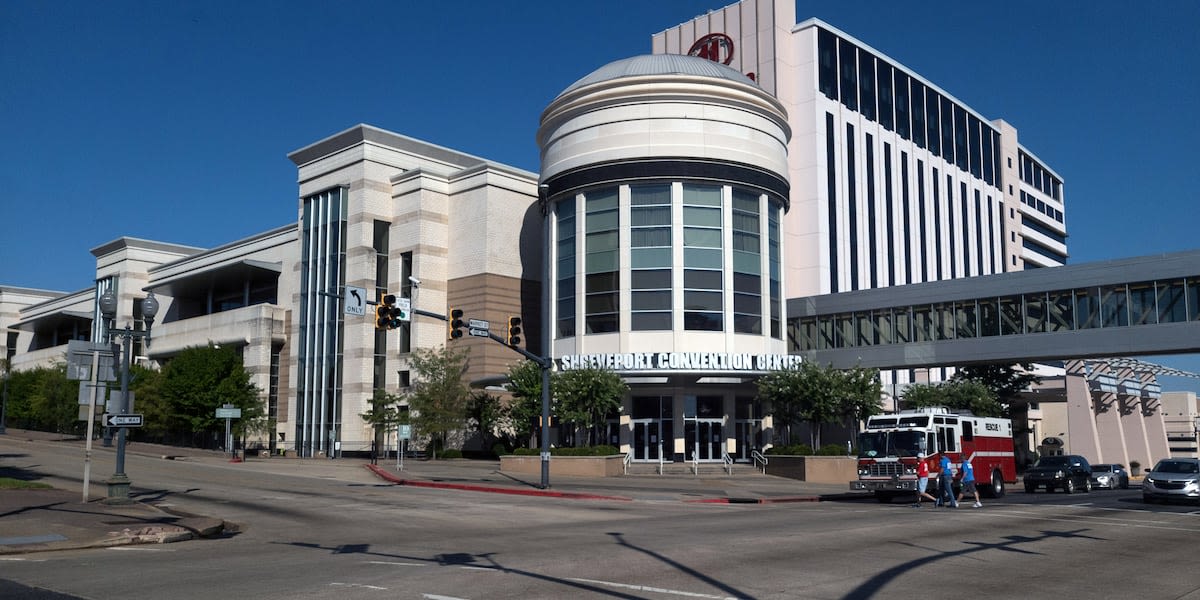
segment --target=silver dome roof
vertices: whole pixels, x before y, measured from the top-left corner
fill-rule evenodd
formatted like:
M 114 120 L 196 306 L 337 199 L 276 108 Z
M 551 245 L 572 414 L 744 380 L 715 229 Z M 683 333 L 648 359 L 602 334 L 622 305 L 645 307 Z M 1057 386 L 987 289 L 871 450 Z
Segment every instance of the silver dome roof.
M 636 56 L 615 61 L 602 66 L 563 90 L 564 94 L 588 85 L 626 77 L 665 75 L 681 75 L 702 76 L 728 80 L 755 85 L 758 85 L 747 76 L 728 66 L 700 57 L 672 54 L 652 54 Z

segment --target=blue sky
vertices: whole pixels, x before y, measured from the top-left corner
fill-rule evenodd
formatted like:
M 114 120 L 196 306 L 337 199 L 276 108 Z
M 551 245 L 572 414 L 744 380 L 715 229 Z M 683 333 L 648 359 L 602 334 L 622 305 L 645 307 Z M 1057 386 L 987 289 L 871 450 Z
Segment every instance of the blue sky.
M 728 2 L 690 0 L 361 2 L 253 1 L 161 2 L 4 0 L 0 5 L 0 202 L 0 284 L 65 291 L 87 288 L 95 274 L 91 248 L 125 235 L 209 248 L 297 220 L 296 170 L 285 154 L 348 127 L 364 123 L 537 172 L 536 133 L 540 112 L 562 89 L 606 62 L 650 51 L 650 36 Z M 799 1 L 796 20 L 819 17 L 928 78 L 988 118 L 1003 118 L 1019 129 L 1021 142 L 1064 177 L 1071 263 L 1200 248 L 1194 234 L 1198 179 L 1193 155 L 1200 133 L 1196 109 L 1200 95 L 1200 2 L 979 2 Z M 1200 372 L 1200 359 L 1178 357 L 1157 362 Z

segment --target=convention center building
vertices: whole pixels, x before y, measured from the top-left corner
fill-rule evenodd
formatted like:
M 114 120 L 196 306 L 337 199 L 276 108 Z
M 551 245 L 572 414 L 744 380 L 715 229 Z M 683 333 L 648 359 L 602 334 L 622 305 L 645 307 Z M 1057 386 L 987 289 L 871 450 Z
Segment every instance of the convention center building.
M 307 456 L 368 450 L 372 433 L 362 417 L 375 390 L 402 391 L 411 384 L 410 351 L 447 345 L 471 349 L 467 378 L 481 386 L 495 383 L 522 356 L 486 337 L 449 338 L 445 321 L 418 313 L 398 329 L 377 329 L 369 303 L 389 294 L 408 301 L 412 310 L 445 315 L 455 311 L 497 330 L 513 317 L 523 320 L 523 349 L 553 359 L 560 370 L 597 366 L 619 372 L 631 389 L 606 436 L 636 461 L 741 461 L 778 440 L 768 407 L 757 401 L 756 378 L 797 361 L 788 340 L 787 299 L 1062 265 L 1067 259 L 1062 178 L 1019 141 L 1015 126 L 983 116 L 942 88 L 862 41 L 814 18 L 797 24 L 791 0 L 744 0 L 650 36 L 649 53 L 580 68 L 580 77 L 547 104 L 535 132 L 543 161 L 537 174 L 368 125 L 357 125 L 287 154 L 297 168 L 297 221 L 211 249 L 120 236 L 93 248 L 96 277 L 73 293 L 0 285 L 0 323 L 14 370 L 61 362 L 70 340 L 102 340 L 108 334 L 96 298 L 111 290 L 118 300 L 116 327 L 144 328 L 143 301 L 152 292 L 159 303 L 150 345 L 136 344 L 136 360 L 160 366 L 186 348 L 211 344 L 238 348 L 275 425 L 268 445 Z M 900 370 L 883 374 L 890 385 L 944 379 L 945 370 Z M 571 431 L 559 431 L 555 443 L 571 443 Z

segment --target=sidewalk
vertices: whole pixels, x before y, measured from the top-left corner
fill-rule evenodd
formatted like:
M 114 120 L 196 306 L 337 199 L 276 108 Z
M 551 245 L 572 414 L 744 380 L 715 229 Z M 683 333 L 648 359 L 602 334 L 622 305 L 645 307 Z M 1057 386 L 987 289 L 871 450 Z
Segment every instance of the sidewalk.
M 374 464 L 362 459 L 250 457 L 243 462 L 231 462 L 227 454 L 210 451 L 136 443 L 127 446 L 126 453 L 168 460 L 225 463 L 229 468 L 312 477 L 335 477 L 366 482 L 389 482 L 402 486 L 442 489 L 450 493 L 486 493 L 610 502 L 761 503 L 810 502 L 839 498 L 861 498 L 867 495 L 847 491 L 846 485 L 818 484 L 760 474 L 749 465 L 737 465 L 733 475 L 632 475 L 594 478 L 552 477 L 546 490 L 541 488 L 540 476 L 500 473 L 498 460 L 404 460 L 401 470 L 394 457 Z M 226 525 L 220 518 L 181 514 L 164 510 L 144 501 L 112 506 L 98 499 L 84 504 L 78 490 L 52 489 L 0 489 L 0 555 L 145 543 L 164 543 L 221 535 Z M 62 440 L 58 435 L 9 429 L 7 435 L 0 437 L 0 476 L 13 477 L 15 469 L 8 468 L 6 453 L 34 440 Z M 137 500 L 136 484 L 131 496 Z

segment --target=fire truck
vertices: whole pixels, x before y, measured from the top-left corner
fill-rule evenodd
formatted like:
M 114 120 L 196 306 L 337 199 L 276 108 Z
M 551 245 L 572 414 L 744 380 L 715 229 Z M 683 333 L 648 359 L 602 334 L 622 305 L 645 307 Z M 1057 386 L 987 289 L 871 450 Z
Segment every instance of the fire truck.
M 917 492 L 917 454 L 923 452 L 930 467 L 929 492 L 936 496 L 941 456 L 947 455 L 956 470 L 964 459 L 971 460 L 980 494 L 992 497 L 1004 496 L 1006 484 L 1016 484 L 1016 471 L 1011 420 L 976 416 L 966 411 L 953 412 L 943 407 L 905 410 L 894 414 L 875 415 L 868 418 L 864 429 L 858 436 L 858 480 L 850 482 L 850 490 L 871 491 L 880 502 L 889 502 L 897 496 L 911 496 Z

